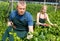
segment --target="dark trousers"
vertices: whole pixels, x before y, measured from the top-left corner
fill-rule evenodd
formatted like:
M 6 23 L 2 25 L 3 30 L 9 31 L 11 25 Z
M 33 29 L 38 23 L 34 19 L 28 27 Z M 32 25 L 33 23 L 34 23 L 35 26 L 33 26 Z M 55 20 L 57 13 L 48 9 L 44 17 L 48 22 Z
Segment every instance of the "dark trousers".
M 13 36 L 8 33 L 12 30 L 12 27 L 10 25 L 5 32 L 2 38 L 2 41 L 6 41 L 7 37 L 9 37 L 9 41 L 14 41 L 14 40 Z
M 8 36 L 9 41 L 14 41 L 14 39 L 13 35 L 12 35 L 8 33 L 11 32 L 12 28 L 13 30 L 17 35 L 19 37 L 22 39 L 24 39 L 27 35 L 28 31 L 24 31 L 26 30 L 22 31 L 13 29 L 12 25 L 11 27 L 10 25 L 6 30 L 2 38 L 2 41 L 6 41 L 6 40 Z

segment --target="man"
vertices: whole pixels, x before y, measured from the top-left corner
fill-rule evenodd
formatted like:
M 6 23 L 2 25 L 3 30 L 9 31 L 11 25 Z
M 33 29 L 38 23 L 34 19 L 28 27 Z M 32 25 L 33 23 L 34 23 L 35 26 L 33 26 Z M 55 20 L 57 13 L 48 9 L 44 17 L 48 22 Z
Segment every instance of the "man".
M 19 1 L 17 5 L 17 9 L 11 12 L 10 17 L 9 15 L 9 19 L 8 26 L 9 26 L 5 33 L 3 37 L 3 41 L 5 41 L 7 36 L 8 38 L 9 36 L 10 41 L 14 41 L 13 36 L 8 33 L 11 31 L 12 27 L 13 29 L 17 34 L 20 38 L 25 38 L 27 36 L 27 38 L 32 38 L 33 35 L 29 34 L 31 35 L 27 35 L 28 32 L 34 33 L 33 32 L 33 21 L 32 17 L 30 13 L 26 11 L 26 2 L 22 1 Z

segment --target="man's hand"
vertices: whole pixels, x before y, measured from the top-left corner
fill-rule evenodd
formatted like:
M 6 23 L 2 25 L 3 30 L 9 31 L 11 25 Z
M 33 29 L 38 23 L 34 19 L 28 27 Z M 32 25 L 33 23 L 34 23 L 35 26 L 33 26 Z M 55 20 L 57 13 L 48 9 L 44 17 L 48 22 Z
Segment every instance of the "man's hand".
M 29 39 L 33 38 L 33 34 L 32 36 L 33 30 L 33 26 L 27 26 L 29 27 L 29 31 L 27 37 L 27 39 Z
M 13 28 L 16 29 L 16 26 L 13 25 Z
M 12 22 L 8 22 L 8 25 L 6 26 L 12 26 L 14 24 Z
M 13 22 L 8 22 L 8 26 L 12 26 L 15 30 L 16 28 L 16 26 L 14 26 Z

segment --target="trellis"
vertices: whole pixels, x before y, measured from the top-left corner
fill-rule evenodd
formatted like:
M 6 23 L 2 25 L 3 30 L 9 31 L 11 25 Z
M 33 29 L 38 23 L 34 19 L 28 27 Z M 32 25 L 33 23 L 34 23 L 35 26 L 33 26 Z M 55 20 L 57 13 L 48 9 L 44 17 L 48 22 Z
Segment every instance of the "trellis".
M 41 3 L 45 5 L 48 4 L 52 4 L 55 5 L 55 13 L 57 11 L 58 1 L 57 3 L 58 0 L 55 1 L 57 2 L 53 3 L 48 3 L 50 2 L 47 3 L 46 0 L 43 1 L 45 2 L 41 2 L 31 1 L 32 2 L 28 1 L 26 2 L 31 3 Z M 17 1 L 12 0 L 10 1 L 9 2 L 9 7 L 7 8 L 11 8 L 11 11 L 13 11 L 13 3 L 15 2 L 19 2 Z M 0 2 L 2 2 L 1 0 Z
M 11 3 L 11 9 L 12 7 L 11 11 L 13 11 L 13 2 L 18 2 L 13 0 L 11 1 L 12 5 Z M 58 6 L 57 0 L 56 0 L 55 9 L 55 13 L 57 10 L 57 4 Z M 45 5 L 46 4 L 46 0 L 44 0 L 43 4 Z M 52 4 L 52 3 L 51 2 L 51 4 Z

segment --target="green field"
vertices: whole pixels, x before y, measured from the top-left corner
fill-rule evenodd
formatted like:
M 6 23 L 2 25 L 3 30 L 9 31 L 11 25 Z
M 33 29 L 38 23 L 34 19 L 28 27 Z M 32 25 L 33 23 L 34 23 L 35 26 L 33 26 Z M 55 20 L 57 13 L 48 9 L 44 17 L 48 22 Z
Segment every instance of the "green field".
M 51 25 L 49 28 L 42 28 L 35 25 L 33 36 L 34 35 L 33 39 L 30 40 L 30 41 L 60 41 L 60 9 L 57 9 L 57 11 L 55 12 L 55 9 L 53 5 L 47 5 L 48 7 L 47 13 L 48 13 L 50 21 L 52 22 L 53 24 L 57 24 L 58 25 L 58 27 L 52 27 Z M 0 41 L 2 39 L 2 37 L 6 29 L 7 29 L 7 20 L 8 20 L 8 16 L 10 13 L 11 12 L 11 7 L 9 7 L 9 3 L 8 2 L 0 2 Z M 36 16 L 39 11 L 40 11 L 43 5 L 42 4 L 27 4 L 27 11 L 29 11 L 32 15 L 33 16 L 33 20 L 36 21 Z M 19 40 L 18 41 L 23 41 L 20 39 L 19 38 L 15 38 L 15 41 Z M 14 11 L 16 7 L 16 3 L 14 3 Z M 14 35 L 16 35 L 13 33 Z M 14 36 L 17 37 L 17 36 Z M 7 39 L 7 40 L 9 40 Z M 9 8 L 8 7 L 9 7 Z M 27 41 L 27 40 L 26 41 Z

